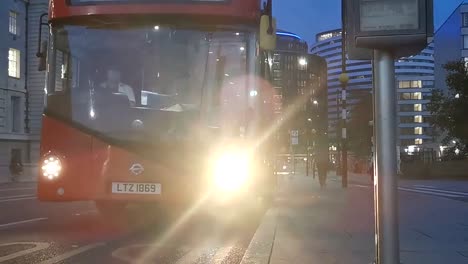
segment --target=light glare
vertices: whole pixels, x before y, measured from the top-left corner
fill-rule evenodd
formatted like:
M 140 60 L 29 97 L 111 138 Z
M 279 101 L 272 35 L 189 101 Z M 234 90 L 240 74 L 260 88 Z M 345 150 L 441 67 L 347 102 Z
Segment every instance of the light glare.
M 240 153 L 234 153 L 226 153 L 220 156 L 218 160 L 216 161 L 214 171 L 214 179 L 216 186 L 222 190 L 227 191 L 240 191 L 240 189 L 244 184 L 248 178 L 249 164 L 247 156 Z

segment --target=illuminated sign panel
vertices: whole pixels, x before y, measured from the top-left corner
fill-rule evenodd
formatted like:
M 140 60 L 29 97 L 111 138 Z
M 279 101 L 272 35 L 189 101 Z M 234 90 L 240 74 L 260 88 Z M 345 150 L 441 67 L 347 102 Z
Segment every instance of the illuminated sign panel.
M 225 3 L 231 1 L 229 0 L 69 0 L 70 5 L 84 5 L 107 4 L 135 4 L 148 3 L 148 4 L 152 3 L 159 4 L 157 3 L 174 4 L 182 4 L 205 3 Z
M 360 30 L 364 32 L 374 31 L 405 30 L 417 30 L 420 28 L 419 21 L 419 9 L 418 0 L 360 0 Z

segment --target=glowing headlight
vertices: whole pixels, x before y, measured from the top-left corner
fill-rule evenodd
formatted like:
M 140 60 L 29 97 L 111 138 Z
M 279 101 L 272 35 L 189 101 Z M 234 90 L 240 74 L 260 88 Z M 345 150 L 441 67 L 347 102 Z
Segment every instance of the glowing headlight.
M 243 186 L 247 179 L 249 174 L 249 161 L 248 156 L 241 153 L 225 153 L 219 157 L 214 165 L 214 180 L 217 187 L 223 190 L 230 191 L 236 190 Z
M 62 164 L 59 158 L 56 156 L 51 155 L 47 157 L 43 160 L 41 169 L 42 173 L 43 176 L 46 177 L 51 180 L 55 178 L 59 177 L 60 174 L 62 170 Z

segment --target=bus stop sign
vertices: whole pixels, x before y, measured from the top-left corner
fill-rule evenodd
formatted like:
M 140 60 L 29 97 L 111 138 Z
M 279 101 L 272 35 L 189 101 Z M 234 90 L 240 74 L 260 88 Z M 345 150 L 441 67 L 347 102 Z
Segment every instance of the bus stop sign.
M 433 24 L 433 0 L 350 0 L 346 2 L 344 13 L 346 18 L 345 23 L 348 55 L 350 59 L 371 59 L 371 52 L 366 52 L 361 49 L 391 50 L 395 57 L 403 57 L 413 55 L 418 53 L 425 48 L 432 38 L 434 29 Z

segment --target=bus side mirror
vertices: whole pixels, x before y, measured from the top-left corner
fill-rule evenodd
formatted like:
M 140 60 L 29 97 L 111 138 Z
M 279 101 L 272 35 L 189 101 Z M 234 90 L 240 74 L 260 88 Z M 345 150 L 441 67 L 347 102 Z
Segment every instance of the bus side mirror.
M 45 71 L 46 69 L 47 48 L 48 44 L 47 41 L 42 41 L 42 27 L 45 26 L 49 26 L 47 22 L 44 22 L 44 20 L 48 14 L 47 13 L 43 13 L 40 17 L 39 22 L 39 31 L 37 51 L 36 55 L 39 59 L 38 71 Z
M 261 16 L 260 25 L 260 37 L 259 44 L 261 49 L 266 50 L 272 50 L 276 49 L 276 19 L 268 15 L 263 15 Z
M 40 50 L 36 55 L 39 58 L 38 71 L 44 71 L 46 70 L 47 62 L 47 51 L 48 45 L 47 41 L 43 41 L 41 45 Z

